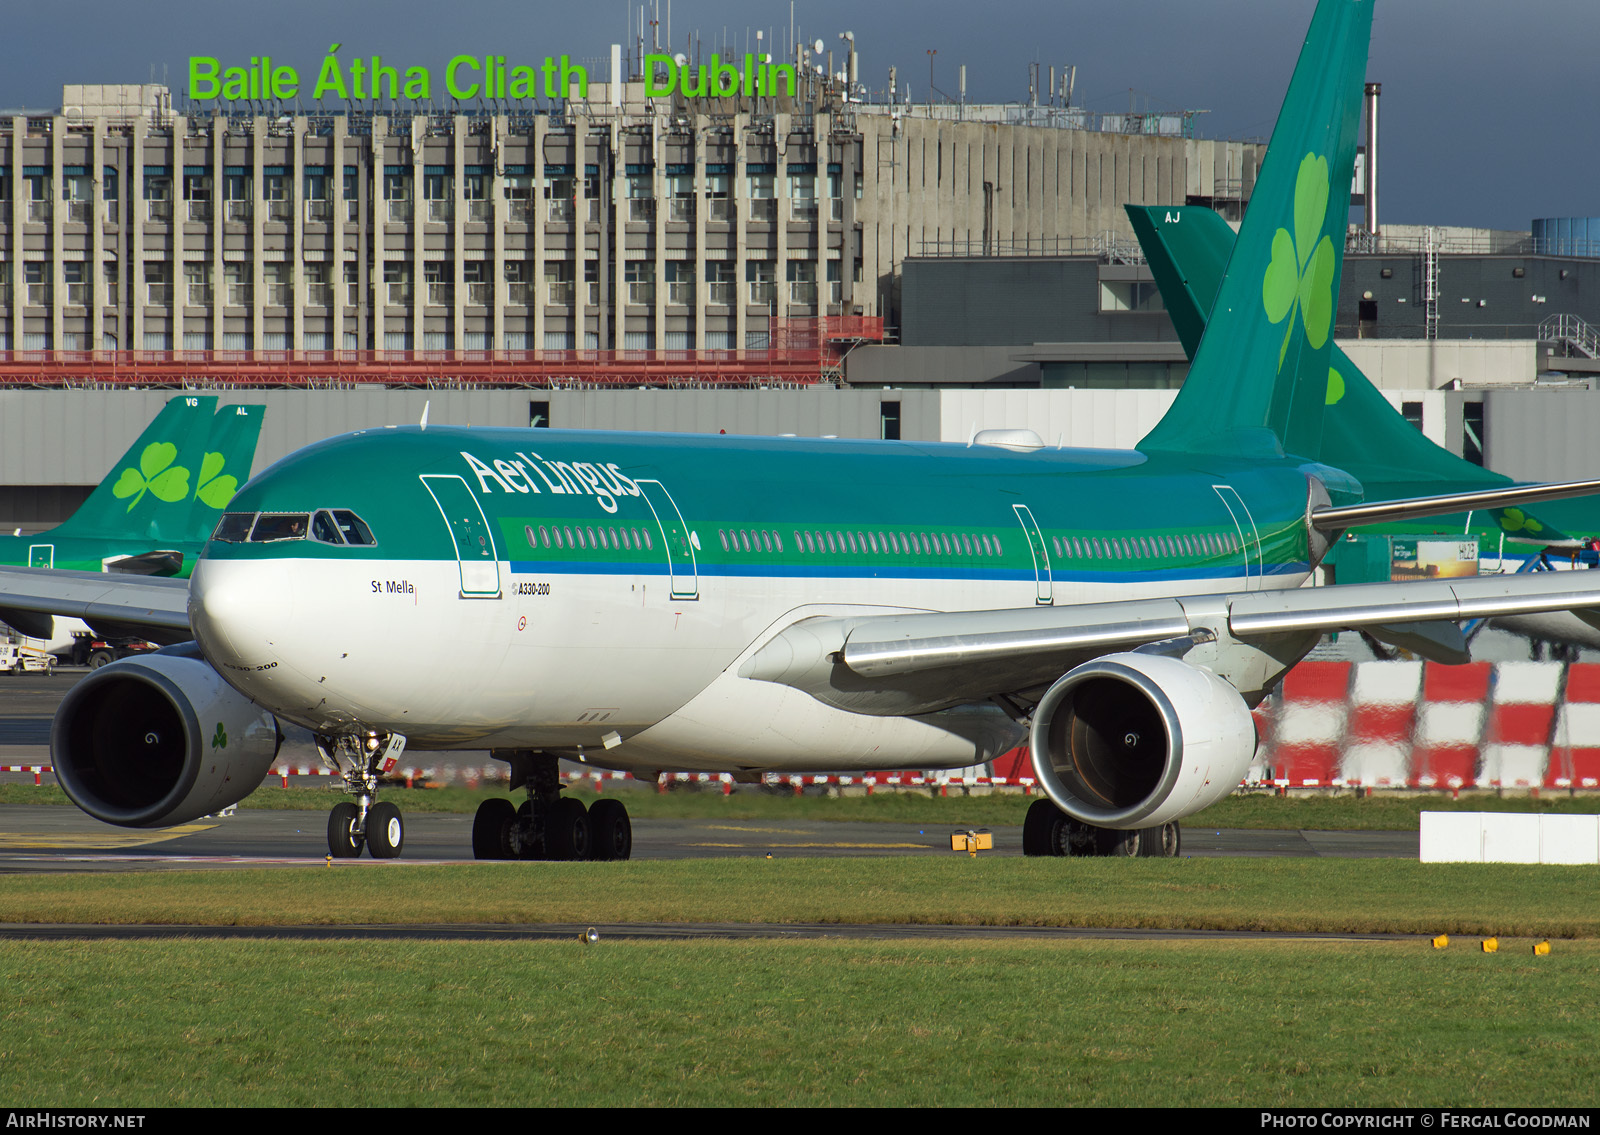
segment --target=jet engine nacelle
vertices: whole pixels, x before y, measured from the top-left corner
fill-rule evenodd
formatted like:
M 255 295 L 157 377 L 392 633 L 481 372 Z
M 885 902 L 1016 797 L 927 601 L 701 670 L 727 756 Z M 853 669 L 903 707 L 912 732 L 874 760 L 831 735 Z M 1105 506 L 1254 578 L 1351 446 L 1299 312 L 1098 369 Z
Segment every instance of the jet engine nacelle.
M 261 784 L 283 740 L 274 717 L 227 685 L 210 665 L 198 657 L 159 653 L 107 664 L 81 681 L 62 701 L 52 725 L 51 750 L 55 773 L 66 794 L 87 813 L 105 822 L 132 827 L 159 827 L 182 823 L 237 803 Z
M 1035 709 L 1029 742 L 1036 777 L 1052 800 L 1067 814 L 1085 823 L 1112 829 L 1151 828 L 1199 811 L 1235 790 L 1255 754 L 1256 734 L 1251 713 L 1238 692 L 1221 678 L 1172 657 L 1120 652 L 1074 668 L 1051 687 Z

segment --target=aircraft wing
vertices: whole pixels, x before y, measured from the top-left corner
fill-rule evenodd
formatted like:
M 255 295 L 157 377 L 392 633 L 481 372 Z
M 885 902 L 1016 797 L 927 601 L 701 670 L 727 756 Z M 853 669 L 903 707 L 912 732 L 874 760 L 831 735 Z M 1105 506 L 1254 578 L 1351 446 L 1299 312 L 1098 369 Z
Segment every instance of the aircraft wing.
M 748 657 L 738 670 L 739 677 L 782 683 L 806 691 L 826 703 L 862 714 L 895 715 L 922 713 L 960 703 L 1005 696 L 1027 704 L 1072 667 L 1105 654 L 1170 642 L 1178 651 L 1223 638 L 1258 646 L 1271 655 L 1275 643 L 1288 646 L 1328 631 L 1359 630 L 1437 661 L 1467 662 L 1466 644 L 1458 624 L 1470 619 L 1568 610 L 1600 626 L 1600 572 L 1560 572 L 1249 592 L 1023 609 L 805 619 L 785 629 Z
M 164 645 L 191 640 L 188 618 L 188 580 L 108 573 L 5 567 L 0 568 L 0 619 L 20 627 L 43 616 L 55 615 L 79 618 L 101 634 L 138 637 Z

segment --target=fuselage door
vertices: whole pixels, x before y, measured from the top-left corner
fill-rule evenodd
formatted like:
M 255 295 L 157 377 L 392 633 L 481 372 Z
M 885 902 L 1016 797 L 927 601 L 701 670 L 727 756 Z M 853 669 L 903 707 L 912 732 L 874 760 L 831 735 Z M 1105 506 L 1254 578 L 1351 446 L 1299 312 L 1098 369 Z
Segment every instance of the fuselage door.
M 477 499 L 460 476 L 449 474 L 423 474 L 420 479 L 435 501 L 447 526 L 454 544 L 460 577 L 460 593 L 463 598 L 494 598 L 500 595 L 498 556 L 492 531 Z
M 29 546 L 29 567 L 38 568 L 50 569 L 54 567 L 54 553 L 55 549 L 53 544 L 38 544 Z
M 1243 552 L 1243 565 L 1246 590 L 1260 590 L 1262 578 L 1262 556 L 1259 534 L 1252 516 L 1237 491 L 1229 485 L 1213 485 L 1214 490 L 1219 496 L 1232 518 Z
M 1052 574 L 1046 546 L 1040 530 L 1030 510 L 1026 505 L 1016 504 L 1013 508 L 1022 527 L 1033 559 L 1036 577 L 1036 605 L 1053 605 Z
M 690 600 L 698 599 L 697 565 L 690 533 L 680 511 L 660 481 L 635 479 L 656 519 L 668 565 L 672 598 Z

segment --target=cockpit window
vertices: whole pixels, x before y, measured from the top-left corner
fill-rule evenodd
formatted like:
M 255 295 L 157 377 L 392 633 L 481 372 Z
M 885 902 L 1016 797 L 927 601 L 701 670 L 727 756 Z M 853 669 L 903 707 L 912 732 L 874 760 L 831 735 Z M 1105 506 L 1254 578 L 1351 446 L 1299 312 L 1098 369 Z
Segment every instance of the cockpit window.
M 213 535 L 213 539 L 217 541 L 239 543 L 248 539 L 256 514 L 234 512 L 223 515 Z
M 316 512 L 312 519 L 312 535 L 315 540 L 325 543 L 337 545 L 343 545 L 345 541 L 338 526 L 327 510 Z
M 288 514 L 264 513 L 259 516 L 250 536 L 250 542 L 269 542 L 304 539 L 307 534 L 309 518 L 307 514 Z
M 376 541 L 369 527 L 354 512 L 347 510 L 332 510 L 332 516 L 344 538 L 344 542 L 353 545 L 375 545 Z

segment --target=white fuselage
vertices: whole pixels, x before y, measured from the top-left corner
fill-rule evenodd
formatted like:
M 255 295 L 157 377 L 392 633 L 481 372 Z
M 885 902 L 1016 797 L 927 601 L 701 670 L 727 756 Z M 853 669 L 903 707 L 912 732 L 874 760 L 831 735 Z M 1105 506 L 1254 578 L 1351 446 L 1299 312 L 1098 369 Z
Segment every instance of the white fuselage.
M 1000 712 L 969 708 L 911 718 L 869 717 L 832 708 L 791 687 L 736 677 L 738 664 L 781 630 L 807 617 L 1034 606 L 1038 598 L 1035 580 L 828 576 L 697 575 L 694 598 L 674 598 L 666 574 L 577 574 L 500 561 L 498 596 L 465 598 L 456 561 L 349 561 L 285 558 L 268 560 L 200 560 L 193 575 L 190 618 L 207 659 L 240 691 L 282 717 L 325 734 L 377 729 L 405 734 L 412 749 L 529 748 L 580 754 L 603 767 L 721 770 L 965 767 L 991 758 L 1020 742 L 1022 730 Z M 1242 573 L 1205 578 L 1159 579 L 1113 584 L 1053 580 L 1055 605 L 1242 589 Z M 1297 586 L 1304 576 L 1279 577 L 1280 585 Z

